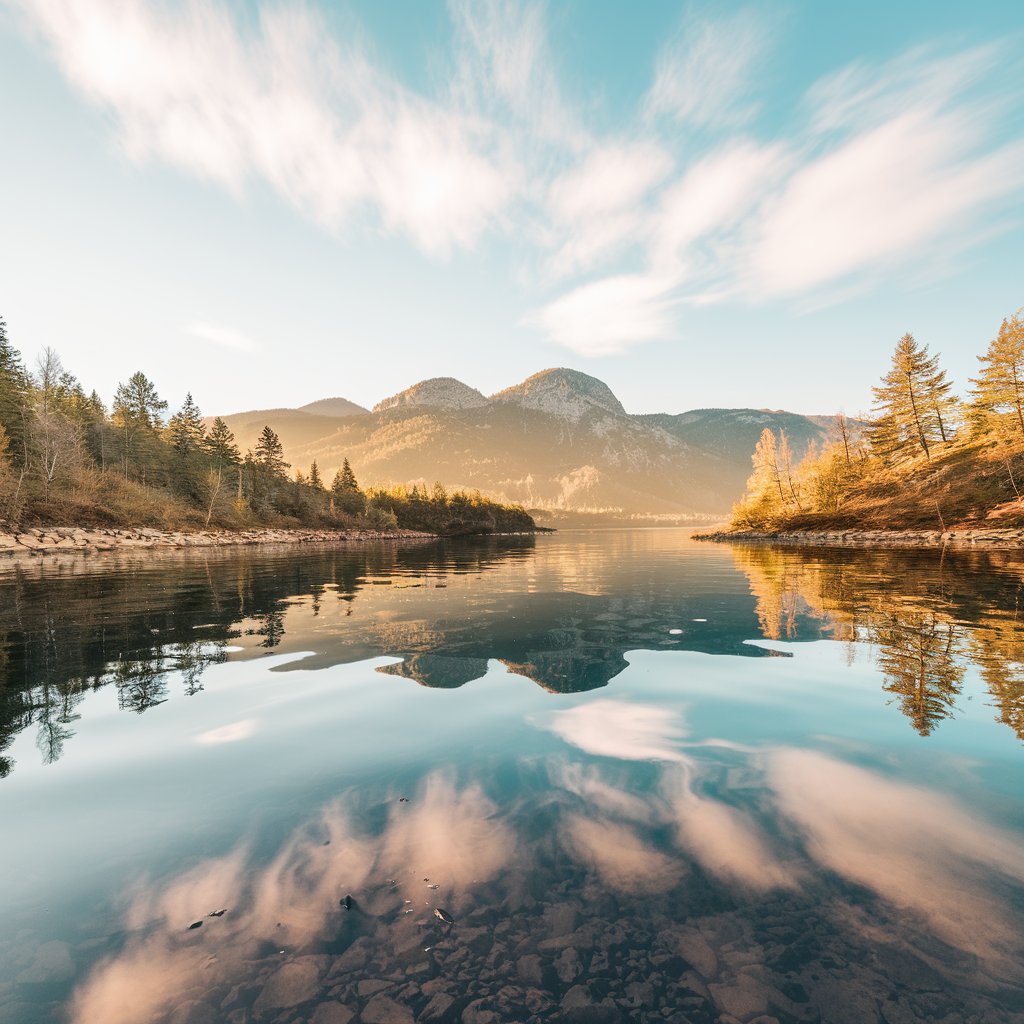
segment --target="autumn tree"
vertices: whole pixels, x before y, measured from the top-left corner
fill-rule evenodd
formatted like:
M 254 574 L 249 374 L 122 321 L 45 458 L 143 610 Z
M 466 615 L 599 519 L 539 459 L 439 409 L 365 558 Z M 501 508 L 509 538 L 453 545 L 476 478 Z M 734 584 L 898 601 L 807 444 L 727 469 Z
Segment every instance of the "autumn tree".
M 959 630 L 954 624 L 941 619 L 934 613 L 906 613 L 892 612 L 871 630 L 871 640 L 878 648 L 878 664 L 885 677 L 884 690 L 896 697 L 900 709 L 921 736 L 930 735 L 941 721 L 953 717 L 957 699 L 961 692 L 966 669 Z
M 872 447 L 885 458 L 900 459 L 919 451 L 929 460 L 936 440 L 947 441 L 951 438 L 957 404 L 944 370 L 938 366 L 938 356 L 930 356 L 927 345 L 921 347 L 909 332 L 899 340 L 893 355 L 890 369 L 877 387 L 873 388 L 877 417 L 871 428 Z
M 983 367 L 977 378 L 972 380 L 972 408 L 985 430 L 1004 436 L 1013 436 L 1024 439 L 1024 315 L 1023 308 L 1011 317 L 1003 320 L 996 338 L 991 342 L 985 354 L 978 357 Z

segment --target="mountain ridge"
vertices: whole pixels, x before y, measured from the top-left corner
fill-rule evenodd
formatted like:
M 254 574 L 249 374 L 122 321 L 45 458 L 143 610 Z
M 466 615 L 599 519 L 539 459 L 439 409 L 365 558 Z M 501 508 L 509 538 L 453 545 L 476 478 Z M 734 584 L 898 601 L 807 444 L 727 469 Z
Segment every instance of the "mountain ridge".
M 327 480 L 347 457 L 363 485 L 433 484 L 437 479 L 454 488 L 476 489 L 498 500 L 554 512 L 693 517 L 723 515 L 742 494 L 751 469 L 750 456 L 762 429 L 786 429 L 795 452 L 828 436 L 833 419 L 771 410 L 709 408 L 676 413 L 630 414 L 604 381 L 577 370 L 555 366 L 489 396 L 453 377 L 428 378 L 384 399 L 368 411 L 346 399 L 323 399 L 297 409 L 253 411 L 224 417 L 243 449 L 251 446 L 266 423 L 279 433 L 288 462 L 304 470 L 315 459 Z M 345 416 L 328 416 L 312 410 L 331 408 L 331 403 L 344 403 Z

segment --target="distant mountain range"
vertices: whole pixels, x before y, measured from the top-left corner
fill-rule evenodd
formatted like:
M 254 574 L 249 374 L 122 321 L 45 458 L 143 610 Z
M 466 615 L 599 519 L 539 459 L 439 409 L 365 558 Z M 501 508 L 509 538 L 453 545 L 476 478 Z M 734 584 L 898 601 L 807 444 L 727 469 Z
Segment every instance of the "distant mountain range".
M 267 423 L 280 435 L 289 463 L 305 470 L 315 458 L 327 482 L 347 456 L 361 485 L 444 482 L 450 488 L 477 489 L 491 497 L 554 513 L 598 513 L 614 516 L 708 517 L 726 512 L 741 495 L 751 470 L 750 457 L 762 429 L 786 430 L 794 451 L 801 454 L 809 441 L 823 441 L 834 429 L 834 418 L 754 409 L 704 409 L 675 414 L 630 415 L 605 383 L 582 372 L 559 367 L 541 372 L 490 397 L 454 378 L 427 379 L 377 404 L 371 411 L 343 398 L 326 398 L 296 409 L 257 410 L 224 417 L 244 451 Z

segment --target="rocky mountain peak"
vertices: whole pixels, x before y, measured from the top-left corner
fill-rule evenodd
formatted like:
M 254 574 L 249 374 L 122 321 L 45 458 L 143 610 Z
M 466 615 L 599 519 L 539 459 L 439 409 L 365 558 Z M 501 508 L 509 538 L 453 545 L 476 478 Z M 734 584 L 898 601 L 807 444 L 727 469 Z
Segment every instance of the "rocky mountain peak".
M 598 410 L 625 416 L 625 410 L 608 386 L 598 379 L 582 372 L 567 368 L 551 368 L 533 375 L 519 384 L 492 395 L 493 400 L 513 403 L 575 421 L 580 419 L 584 414 Z
M 430 407 L 457 410 L 487 405 L 489 401 L 482 393 L 458 380 L 450 377 L 439 377 L 422 381 L 397 394 L 383 400 L 373 407 L 373 411 L 377 413 L 392 409 L 415 406 Z

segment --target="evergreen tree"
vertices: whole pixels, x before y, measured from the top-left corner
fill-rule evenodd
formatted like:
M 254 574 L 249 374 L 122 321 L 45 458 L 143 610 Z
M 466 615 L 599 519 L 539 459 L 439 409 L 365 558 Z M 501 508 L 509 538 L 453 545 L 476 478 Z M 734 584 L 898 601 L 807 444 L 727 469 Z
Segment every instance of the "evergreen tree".
M 309 485 L 316 490 L 321 492 L 325 491 L 325 487 L 316 460 L 314 460 L 310 468 L 308 480 Z
M 235 441 L 235 436 L 221 417 L 217 417 L 204 441 L 204 447 L 215 468 L 221 470 L 241 464 L 241 452 Z
M 348 459 L 344 458 L 342 467 L 340 471 L 341 488 L 351 490 L 359 490 L 358 484 L 352 470 Z
M 6 322 L 0 316 L 0 425 L 4 428 L 9 444 L 9 457 L 17 464 L 24 466 L 28 460 L 28 438 L 27 421 L 28 417 L 30 381 L 22 363 L 20 355 L 8 339 Z
M 937 356 L 930 356 L 926 345 L 921 347 L 909 332 L 900 339 L 893 354 L 891 367 L 879 386 L 873 389 L 878 416 L 871 429 L 872 444 L 876 451 L 888 458 L 906 457 L 919 450 L 929 460 L 935 440 L 949 440 L 956 403 L 944 371 L 939 368 Z
M 972 380 L 973 408 L 980 419 L 984 429 L 1001 434 L 1017 434 L 1024 437 L 1024 325 L 1023 310 L 1019 310 L 1014 316 L 1003 320 L 997 336 L 990 344 L 984 356 L 978 357 L 983 366 L 978 378 Z
M 115 394 L 113 409 L 113 416 L 119 424 L 126 421 L 140 428 L 155 430 L 162 426 L 161 413 L 166 410 L 168 403 L 160 398 L 153 383 L 139 370 L 126 382 L 119 384 Z
M 351 515 L 361 514 L 366 508 L 366 497 L 360 490 L 349 462 L 345 457 L 342 467 L 337 472 L 332 482 L 331 493 L 336 507 L 342 511 Z
M 154 455 L 152 441 L 156 439 L 156 433 L 162 425 L 161 413 L 167 408 L 167 402 L 159 398 L 154 384 L 139 370 L 126 382 L 119 384 L 115 394 L 112 419 L 119 432 L 121 444 L 124 476 L 128 478 L 133 465 L 141 462 L 144 480 L 146 467 Z
M 253 457 L 255 465 L 270 476 L 284 478 L 289 465 L 284 459 L 283 446 L 277 434 L 270 426 L 266 424 L 262 431 L 253 452 Z
M 167 435 L 178 457 L 183 460 L 193 459 L 205 446 L 206 428 L 200 411 L 189 392 L 181 409 L 172 416 L 168 424 Z

